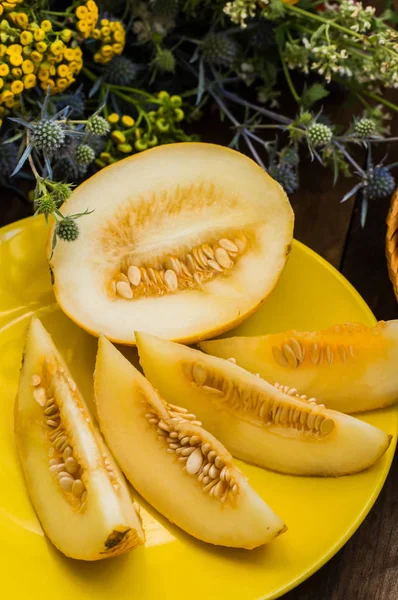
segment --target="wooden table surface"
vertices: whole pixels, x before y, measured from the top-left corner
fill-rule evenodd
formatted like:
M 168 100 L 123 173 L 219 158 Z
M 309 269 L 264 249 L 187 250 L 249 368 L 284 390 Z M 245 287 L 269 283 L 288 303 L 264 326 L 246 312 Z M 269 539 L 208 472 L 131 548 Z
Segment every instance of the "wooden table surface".
M 331 177 L 327 176 L 325 170 L 314 164 L 308 163 L 301 171 L 301 190 L 290 198 L 296 214 L 295 237 L 312 248 L 340 270 L 362 295 L 378 319 L 389 319 L 398 318 L 398 307 L 388 277 L 384 253 L 385 221 L 389 204 L 389 199 L 371 203 L 365 229 L 360 228 L 358 197 L 342 205 L 339 200 L 353 184 L 343 179 L 333 188 Z M 384 487 L 374 507 L 359 529 L 341 551 L 313 576 L 294 590 L 284 596 L 284 600 L 398 600 L 398 457 L 397 454 Z M 30 208 L 0 189 L 0 226 L 28 215 Z M 389 162 L 398 159 L 396 149 L 390 152 Z M 203 138 L 213 141 L 215 135 L 205 133 Z M 394 122 L 393 129 L 398 136 L 398 123 Z M 212 122 L 206 125 L 206 131 L 212 131 Z

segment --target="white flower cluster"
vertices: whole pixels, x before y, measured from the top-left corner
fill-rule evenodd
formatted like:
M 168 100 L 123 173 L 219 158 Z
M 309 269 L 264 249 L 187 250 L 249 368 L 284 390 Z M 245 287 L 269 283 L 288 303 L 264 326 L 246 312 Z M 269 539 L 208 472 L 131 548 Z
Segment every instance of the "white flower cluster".
M 326 81 L 330 81 L 333 73 L 350 77 L 352 76 L 352 71 L 347 65 L 348 54 L 346 49 L 339 50 L 337 44 L 324 44 L 312 47 L 311 52 L 313 60 L 311 64 L 311 70 L 315 70 L 321 75 L 325 77 Z
M 362 2 L 358 2 L 354 0 L 342 0 L 338 8 L 340 15 L 340 19 L 342 23 L 346 27 L 357 33 L 365 33 L 371 29 L 374 15 L 375 13 L 375 8 L 371 6 L 364 8 Z
M 260 4 L 262 8 L 268 4 L 268 0 L 262 0 L 258 3 L 254 0 L 232 0 L 234 1 L 227 2 L 224 8 L 224 13 L 228 15 L 233 22 L 239 25 L 243 29 L 247 27 L 247 19 L 255 16 L 257 5 Z

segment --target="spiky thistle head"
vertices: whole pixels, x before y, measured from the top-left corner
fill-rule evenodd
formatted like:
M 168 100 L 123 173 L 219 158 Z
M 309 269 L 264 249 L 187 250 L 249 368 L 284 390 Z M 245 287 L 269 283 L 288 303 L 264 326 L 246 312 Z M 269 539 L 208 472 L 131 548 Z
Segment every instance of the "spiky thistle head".
M 95 159 L 95 153 L 93 149 L 87 144 L 79 144 L 75 151 L 75 159 L 77 163 L 81 165 L 86 166 L 92 163 Z
M 370 200 L 376 200 L 385 198 L 391 196 L 395 188 L 395 180 L 388 167 L 380 166 L 370 167 L 366 172 L 364 180 L 364 195 Z
M 202 51 L 204 59 L 209 63 L 230 66 L 237 60 L 239 52 L 239 47 L 234 39 L 222 33 L 211 32 L 205 37 L 203 41 Z
M 281 162 L 277 165 L 273 165 L 269 167 L 269 173 L 283 188 L 287 194 L 291 194 L 295 192 L 298 188 L 298 177 L 296 171 L 286 162 Z
M 65 134 L 64 130 L 60 124 L 50 119 L 43 119 L 34 125 L 32 129 L 32 143 L 34 148 L 48 152 L 53 152 L 62 146 L 65 140 Z
M 108 134 L 110 130 L 110 125 L 106 119 L 99 115 L 94 115 L 88 119 L 86 126 L 86 130 L 90 133 L 97 136 L 104 136 Z
M 79 228 L 75 220 L 69 217 L 65 217 L 65 218 L 58 222 L 56 226 L 56 235 L 62 240 L 69 242 L 75 241 L 79 235 Z
M 363 118 L 355 123 L 354 130 L 355 134 L 359 137 L 364 138 L 368 137 L 372 135 L 376 132 L 376 124 L 374 120 L 369 118 Z
M 175 69 L 175 58 L 171 50 L 164 48 L 159 47 L 154 58 L 152 62 L 152 66 L 162 72 L 170 73 L 174 73 Z
M 312 146 L 317 147 L 321 146 L 325 146 L 330 143 L 333 137 L 333 133 L 330 127 L 321 123 L 314 123 L 308 127 L 307 131 L 307 135 L 308 139 Z
M 137 73 L 137 67 L 131 60 L 124 56 L 115 56 L 106 66 L 104 73 L 104 78 L 110 83 L 116 85 L 128 86 L 136 79 Z
M 71 184 L 61 182 L 55 184 L 53 190 L 53 196 L 57 205 L 57 206 L 65 202 L 70 196 L 72 192 L 72 188 Z

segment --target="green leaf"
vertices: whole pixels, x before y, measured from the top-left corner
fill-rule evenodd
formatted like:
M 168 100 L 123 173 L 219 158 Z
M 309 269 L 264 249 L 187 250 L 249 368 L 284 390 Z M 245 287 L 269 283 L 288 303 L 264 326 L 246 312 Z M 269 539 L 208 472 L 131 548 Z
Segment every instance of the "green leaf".
M 301 100 L 304 107 L 307 108 L 311 107 L 313 104 L 329 95 L 329 91 L 320 83 L 316 83 L 306 90 L 302 96 Z

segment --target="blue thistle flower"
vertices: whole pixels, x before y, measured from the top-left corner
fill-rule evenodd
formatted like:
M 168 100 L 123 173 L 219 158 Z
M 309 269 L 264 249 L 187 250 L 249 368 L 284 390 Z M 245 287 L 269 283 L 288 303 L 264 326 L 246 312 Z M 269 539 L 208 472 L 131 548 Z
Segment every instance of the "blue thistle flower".
M 79 234 L 79 228 L 75 220 L 69 217 L 65 217 L 65 218 L 58 222 L 56 226 L 56 235 L 61 239 L 65 241 L 70 242 L 74 241 L 78 238 Z
M 75 153 L 75 158 L 76 162 L 80 165 L 87 166 L 92 163 L 95 159 L 95 153 L 93 149 L 87 144 L 81 144 L 76 147 Z
M 128 86 L 136 79 L 138 70 L 136 65 L 129 59 L 124 56 L 116 56 L 107 64 L 104 73 L 104 79 L 110 83 L 115 85 Z
M 388 167 L 380 166 L 376 166 L 367 170 L 364 180 L 364 193 L 369 200 L 376 200 L 385 198 L 391 196 L 395 188 L 395 180 Z
M 43 119 L 32 127 L 32 143 L 34 148 L 49 152 L 53 152 L 58 149 L 63 145 L 65 138 L 65 134 L 61 125 L 50 119 Z
M 292 194 L 297 190 L 299 186 L 298 181 L 298 177 L 296 171 L 292 167 L 292 166 L 285 162 L 281 162 L 277 165 L 270 166 L 268 170 L 270 175 L 281 185 L 287 194 Z
M 202 52 L 205 60 L 210 63 L 215 64 L 230 66 L 236 61 L 239 53 L 239 47 L 234 39 L 222 33 L 209 33 L 203 40 Z

